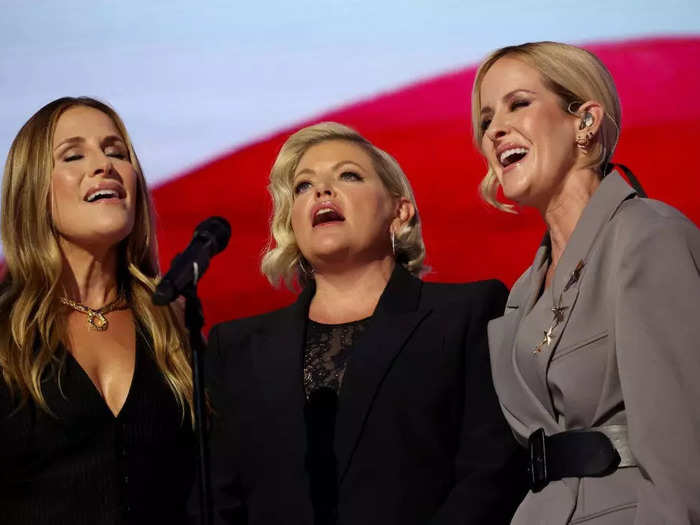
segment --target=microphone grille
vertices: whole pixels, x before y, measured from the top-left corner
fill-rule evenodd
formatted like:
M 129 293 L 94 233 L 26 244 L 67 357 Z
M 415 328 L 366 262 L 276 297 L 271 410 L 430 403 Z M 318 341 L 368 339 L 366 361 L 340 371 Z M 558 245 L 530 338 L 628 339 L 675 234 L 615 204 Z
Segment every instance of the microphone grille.
M 196 237 L 200 236 L 204 237 L 209 245 L 210 256 L 217 254 L 226 248 L 231 235 L 231 228 L 229 222 L 224 218 L 217 216 L 213 216 L 204 220 L 196 227 L 194 235 Z

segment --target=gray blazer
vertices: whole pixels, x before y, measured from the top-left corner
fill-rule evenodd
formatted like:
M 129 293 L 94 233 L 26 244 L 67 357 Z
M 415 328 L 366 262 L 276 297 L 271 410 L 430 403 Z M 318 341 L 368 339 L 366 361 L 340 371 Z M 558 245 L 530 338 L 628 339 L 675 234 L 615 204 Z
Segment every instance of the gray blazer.
M 542 426 L 548 435 L 566 430 L 611 425 L 627 425 L 629 446 L 638 466 L 622 468 L 605 477 L 571 478 L 552 482 L 539 493 L 529 492 L 512 521 L 516 524 L 554 524 L 575 523 L 657 525 L 700 524 L 700 230 L 677 210 L 661 202 L 639 197 L 616 172 L 608 175 L 595 192 L 579 220 L 545 294 L 551 294 L 554 304 L 560 296 L 564 317 L 553 333 L 551 343 L 539 352 L 516 356 L 516 346 L 523 317 L 534 306 L 546 272 L 549 247 L 544 243 L 537 252 L 534 263 L 516 282 L 508 299 L 505 315 L 488 324 L 493 378 L 502 409 L 519 442 L 526 446 L 528 435 Z M 577 279 L 572 277 L 580 261 L 584 263 Z M 518 366 L 526 359 L 534 359 L 536 365 Z

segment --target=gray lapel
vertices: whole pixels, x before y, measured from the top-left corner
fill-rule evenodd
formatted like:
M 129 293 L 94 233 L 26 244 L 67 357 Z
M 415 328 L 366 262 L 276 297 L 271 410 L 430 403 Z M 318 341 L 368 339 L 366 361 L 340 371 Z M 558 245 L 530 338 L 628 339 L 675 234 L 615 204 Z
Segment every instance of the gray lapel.
M 527 274 L 515 285 L 507 303 L 505 315 L 490 322 L 488 327 L 491 356 L 492 373 L 499 398 L 504 410 L 509 416 L 509 421 L 519 435 L 529 436 L 528 421 L 551 421 L 555 424 L 552 414 L 547 408 L 544 400 L 540 398 L 532 387 L 524 378 L 517 363 L 515 343 L 521 320 L 533 306 L 536 301 L 546 269 L 547 246 L 543 244 L 537 251 L 534 261 Z
M 519 435 L 527 436 L 531 430 L 529 426 L 532 422 L 537 422 L 537 426 L 545 426 L 548 432 L 558 431 L 555 414 L 546 385 L 546 376 L 549 365 L 578 297 L 580 283 L 584 277 L 586 258 L 603 226 L 609 221 L 623 201 L 636 192 L 614 171 L 604 179 L 584 210 L 569 241 L 556 270 L 549 290 L 545 292 L 552 294 L 553 304 L 557 304 L 561 295 L 560 306 L 564 307 L 562 320 L 553 333 L 552 341 L 547 351 L 534 357 L 540 364 L 541 389 L 529 384 L 522 375 L 517 364 L 515 339 L 522 319 L 535 304 L 544 276 L 549 249 L 549 242 L 547 237 L 538 250 L 529 272 L 523 279 L 515 285 L 509 299 L 504 317 L 492 321 L 489 325 L 489 339 L 492 352 L 492 371 L 501 404 L 508 415 L 510 424 Z M 581 260 L 583 267 L 575 271 Z
M 580 284 L 585 277 L 587 259 L 603 227 L 608 223 L 623 201 L 636 193 L 622 178 L 617 172 L 611 172 L 602 182 L 583 211 L 569 240 L 556 269 L 550 289 L 553 304 L 557 305 L 561 296 L 561 302 L 560 306 L 564 307 L 562 321 L 555 330 L 548 357 L 544 366 L 548 367 L 569 319 L 577 298 Z

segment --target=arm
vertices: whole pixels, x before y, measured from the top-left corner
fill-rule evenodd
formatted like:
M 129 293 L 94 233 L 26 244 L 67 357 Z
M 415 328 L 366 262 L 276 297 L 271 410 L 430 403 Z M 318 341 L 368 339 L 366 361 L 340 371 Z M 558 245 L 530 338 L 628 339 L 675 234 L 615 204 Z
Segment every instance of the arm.
M 667 523 L 682 525 L 700 522 L 700 371 L 700 231 L 690 222 L 680 217 L 659 218 L 629 235 L 618 265 L 619 280 L 615 292 L 614 330 L 619 372 L 628 423 L 629 444 L 644 478 L 638 492 L 636 525 Z
M 509 523 L 514 511 L 527 491 L 523 448 L 518 446 L 502 414 L 494 389 L 491 376 L 487 335 L 487 324 L 489 320 L 502 315 L 508 291 L 503 284 L 497 281 L 479 283 L 482 292 L 474 296 L 464 349 L 466 373 L 464 411 L 460 443 L 455 460 L 455 483 L 449 495 L 431 522 L 434 525 L 463 524 L 483 524 L 496 525 Z

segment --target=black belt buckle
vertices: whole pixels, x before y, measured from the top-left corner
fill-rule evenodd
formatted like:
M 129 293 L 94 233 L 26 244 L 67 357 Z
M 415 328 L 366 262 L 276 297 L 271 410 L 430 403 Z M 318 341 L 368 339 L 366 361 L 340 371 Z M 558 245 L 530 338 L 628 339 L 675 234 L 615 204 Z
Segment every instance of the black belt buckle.
M 540 428 L 531 434 L 528 440 L 529 456 L 529 463 L 528 468 L 530 487 L 533 493 L 541 491 L 548 483 L 548 473 L 546 457 L 546 436 L 543 428 Z

